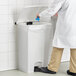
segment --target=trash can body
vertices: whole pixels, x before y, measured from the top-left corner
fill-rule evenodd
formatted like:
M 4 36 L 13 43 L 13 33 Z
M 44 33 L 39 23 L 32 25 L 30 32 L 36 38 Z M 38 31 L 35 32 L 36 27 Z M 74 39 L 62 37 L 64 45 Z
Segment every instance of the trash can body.
M 34 21 L 33 25 L 26 25 L 25 23 L 21 23 L 17 25 L 17 43 L 18 57 L 18 69 L 22 71 L 30 73 L 28 72 L 34 72 L 34 67 L 37 66 L 44 66 L 44 61 L 45 59 L 44 60 L 45 56 L 44 58 L 45 52 L 46 49 L 47 53 L 51 46 L 49 45 L 52 43 L 52 39 L 51 39 L 53 36 L 51 27 L 51 23 L 39 22 L 35 23 Z M 47 32 L 49 34 L 47 37 Z M 46 45 L 47 43 L 49 46 L 49 47 Z M 46 42 L 46 38 L 48 38 L 47 40 Z M 45 48 L 48 48 L 48 51 L 47 49 Z

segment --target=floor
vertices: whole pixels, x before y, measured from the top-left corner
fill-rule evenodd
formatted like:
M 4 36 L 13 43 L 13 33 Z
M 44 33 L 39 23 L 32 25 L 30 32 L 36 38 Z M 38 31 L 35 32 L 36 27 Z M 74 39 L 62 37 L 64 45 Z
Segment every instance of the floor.
M 12 70 L 8 71 L 0 72 L 0 76 L 70 76 L 68 75 L 67 75 L 66 71 L 67 71 L 68 68 L 69 70 L 69 62 L 63 62 L 65 63 L 61 63 L 60 68 L 58 73 L 54 75 L 50 74 L 41 73 L 37 72 L 38 73 L 32 73 L 28 74 L 17 70 Z

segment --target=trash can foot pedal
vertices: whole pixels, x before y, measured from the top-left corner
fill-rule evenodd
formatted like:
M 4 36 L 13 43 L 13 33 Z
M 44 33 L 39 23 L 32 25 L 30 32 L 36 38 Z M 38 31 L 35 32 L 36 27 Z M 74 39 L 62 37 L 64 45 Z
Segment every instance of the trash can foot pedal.
M 37 66 L 34 67 L 34 72 L 41 72 L 41 69 Z

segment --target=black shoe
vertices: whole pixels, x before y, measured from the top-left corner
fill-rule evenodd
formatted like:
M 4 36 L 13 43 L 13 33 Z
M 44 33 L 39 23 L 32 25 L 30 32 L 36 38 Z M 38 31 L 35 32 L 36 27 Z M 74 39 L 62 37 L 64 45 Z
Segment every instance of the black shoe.
M 67 74 L 70 75 L 76 76 L 76 73 L 71 72 L 68 70 L 67 69 Z
M 40 70 L 41 72 L 46 73 L 52 74 L 56 74 L 56 72 L 50 70 L 46 67 L 41 67 Z

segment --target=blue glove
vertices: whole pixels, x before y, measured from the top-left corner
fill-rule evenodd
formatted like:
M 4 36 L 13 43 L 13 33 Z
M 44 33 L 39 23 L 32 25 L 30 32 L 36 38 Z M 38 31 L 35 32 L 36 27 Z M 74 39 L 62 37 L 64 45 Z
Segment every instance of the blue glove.
M 40 17 L 38 15 L 37 18 L 34 20 L 40 21 Z

